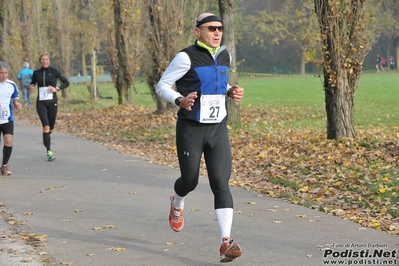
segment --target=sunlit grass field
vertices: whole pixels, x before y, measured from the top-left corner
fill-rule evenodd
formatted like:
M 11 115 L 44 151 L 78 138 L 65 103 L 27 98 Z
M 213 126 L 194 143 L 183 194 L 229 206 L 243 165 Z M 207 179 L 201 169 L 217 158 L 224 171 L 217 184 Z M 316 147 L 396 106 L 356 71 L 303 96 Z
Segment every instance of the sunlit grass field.
M 243 76 L 238 79 L 239 85 L 245 88 L 245 95 L 240 108 L 250 108 L 256 111 L 261 109 L 265 111 L 287 113 L 285 121 L 280 121 L 291 127 L 325 127 L 326 119 L 324 104 L 323 78 L 317 76 L 297 77 L 253 77 Z M 363 74 L 360 80 L 358 89 L 355 96 L 354 111 L 355 125 L 363 127 L 397 127 L 399 123 L 399 73 L 395 72 L 375 73 Z M 105 99 L 99 99 L 94 102 L 90 101 L 87 84 L 71 84 L 71 99 L 67 102 L 61 102 L 59 110 L 69 110 L 99 108 L 103 108 L 117 105 L 117 93 L 112 83 L 102 83 L 98 85 L 101 96 L 112 96 L 113 100 Z M 139 82 L 134 85 L 135 89 L 132 93 L 132 103 L 136 106 L 142 106 L 155 109 L 156 105 L 145 82 Z

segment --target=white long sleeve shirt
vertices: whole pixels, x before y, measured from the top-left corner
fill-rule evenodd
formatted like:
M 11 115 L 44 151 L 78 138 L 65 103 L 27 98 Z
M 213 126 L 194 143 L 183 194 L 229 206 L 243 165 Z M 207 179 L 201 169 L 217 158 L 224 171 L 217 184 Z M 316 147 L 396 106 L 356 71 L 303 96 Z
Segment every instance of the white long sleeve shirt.
M 156 87 L 157 94 L 169 102 L 175 104 L 175 99 L 179 97 L 183 97 L 181 94 L 173 89 L 173 86 L 177 80 L 181 79 L 190 69 L 191 65 L 191 62 L 187 53 L 183 52 L 179 52 L 174 58 L 171 62 L 167 69 L 166 69 Z
M 184 52 L 178 52 L 168 67 L 163 74 L 156 87 L 156 93 L 161 97 L 173 104 L 178 97 L 183 97 L 181 94 L 173 89 L 173 86 L 177 80 L 181 79 L 191 68 L 191 62 L 189 56 Z M 229 84 L 227 89 L 232 88 Z

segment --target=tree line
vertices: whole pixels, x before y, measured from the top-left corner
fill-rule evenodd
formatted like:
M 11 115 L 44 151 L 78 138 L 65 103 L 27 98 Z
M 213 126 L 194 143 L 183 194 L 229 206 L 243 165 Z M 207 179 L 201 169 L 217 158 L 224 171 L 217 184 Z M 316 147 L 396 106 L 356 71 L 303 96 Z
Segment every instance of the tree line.
M 356 71 L 361 71 L 364 67 L 364 59 L 376 53 L 395 56 L 399 54 L 398 35 L 396 19 L 399 12 L 398 0 L 372 0 L 368 1 L 352 0 L 277 0 L 221 0 L 217 1 L 205 0 L 189 1 L 171 0 L 4 0 L 0 3 L 0 59 L 8 62 L 14 70 L 10 73 L 15 76 L 24 61 L 29 61 L 33 67 L 38 67 L 38 56 L 43 52 L 51 53 L 54 64 L 67 76 L 75 75 L 79 72 L 87 76 L 96 65 L 110 72 L 119 96 L 118 101 L 121 105 L 130 101 L 131 88 L 134 84 L 138 75 L 145 75 L 147 83 L 160 112 L 169 107 L 155 95 L 155 85 L 170 61 L 179 50 L 194 42 L 193 28 L 195 18 L 202 12 L 211 12 L 221 14 L 225 23 L 231 21 L 225 31 L 224 42 L 228 42 L 230 51 L 234 53 L 233 72 L 273 72 L 277 67 L 303 74 L 310 71 L 324 71 L 327 87 L 335 84 L 327 81 L 339 74 L 331 75 L 331 66 L 325 64 L 330 59 L 325 56 L 334 38 L 347 38 L 333 33 L 329 42 L 322 42 L 329 32 L 323 32 L 323 23 L 332 23 L 332 20 L 324 21 L 323 16 L 335 15 L 334 28 L 345 32 L 347 26 L 354 22 L 342 21 L 345 19 L 352 20 L 355 14 L 363 22 L 355 29 L 363 34 L 364 39 L 348 39 L 349 45 L 362 43 L 361 53 L 355 58 L 346 58 L 356 60 Z M 358 74 L 355 80 L 350 81 L 354 92 L 357 83 Z M 374 56 L 369 58 L 371 65 L 375 64 Z M 321 13 L 317 13 L 324 6 L 328 7 Z M 237 106 L 232 106 L 230 111 L 237 110 Z M 68 98 L 68 90 L 66 90 L 63 96 Z M 93 50 L 97 56 L 93 58 Z M 349 30 L 348 34 L 355 33 Z
M 45 51 L 50 53 L 55 64 L 67 75 L 87 74 L 91 66 L 91 58 L 93 49 L 97 51 L 99 65 L 109 72 L 110 50 L 116 48 L 110 39 L 115 29 L 113 7 L 115 1 L 99 0 L 3 0 L 0 4 L 0 46 L 2 59 L 11 63 L 13 69 L 18 69 L 24 60 L 29 61 L 32 66 L 38 66 L 37 58 L 40 53 Z M 317 64 L 313 62 L 318 52 L 315 43 L 317 32 L 313 4 L 313 0 L 253 0 L 249 1 L 235 0 L 234 21 L 235 40 L 237 53 L 238 71 L 244 72 L 271 73 L 274 67 L 285 67 L 297 73 L 317 71 Z M 206 0 L 169 2 L 165 1 L 119 0 L 124 7 L 120 10 L 126 13 L 126 28 L 128 36 L 127 47 L 135 47 L 135 54 L 128 50 L 130 56 L 143 67 L 149 61 L 141 58 L 145 46 L 144 37 L 153 33 L 148 30 L 146 5 L 171 6 L 181 4 L 183 9 L 173 9 L 169 11 L 185 11 L 180 14 L 174 13 L 177 18 L 183 16 L 180 30 L 175 32 L 176 46 L 180 49 L 193 42 L 192 28 L 195 17 L 199 13 L 207 11 L 219 13 L 217 1 Z M 396 20 L 399 14 L 399 5 L 397 0 L 387 0 L 383 1 L 371 0 L 378 9 L 373 20 L 373 33 L 370 37 L 373 41 L 373 51 L 366 59 L 366 68 L 374 67 L 376 53 L 381 54 L 388 58 L 390 54 L 396 58 L 399 53 L 398 45 L 399 35 Z

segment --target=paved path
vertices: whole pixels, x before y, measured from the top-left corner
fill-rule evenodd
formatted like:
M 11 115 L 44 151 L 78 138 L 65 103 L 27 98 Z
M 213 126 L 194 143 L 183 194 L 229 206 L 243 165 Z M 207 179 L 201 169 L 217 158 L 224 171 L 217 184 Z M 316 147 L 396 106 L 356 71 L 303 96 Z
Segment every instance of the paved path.
M 46 161 L 45 150 L 41 143 L 41 128 L 16 122 L 15 141 L 10 166 L 13 176 L 0 176 L 0 200 L 9 213 L 0 220 L 0 266 L 40 265 L 47 260 L 43 265 L 106 266 L 154 265 L 173 266 L 218 265 L 219 234 L 213 211 L 213 202 L 207 179 L 202 177 L 199 186 L 186 200 L 185 229 L 177 234 L 170 229 L 167 218 L 169 210 L 169 197 L 172 191 L 173 183 L 178 174 L 177 170 L 149 163 L 139 158 L 124 155 L 99 144 L 83 140 L 64 134 L 52 133 L 53 150 L 57 159 L 51 163 Z M 399 250 L 399 238 L 375 230 L 362 228 L 357 224 L 310 209 L 236 188 L 231 188 L 236 203 L 232 237 L 243 247 L 243 256 L 229 265 L 323 266 L 323 254 L 328 250 L 340 258 L 343 252 L 377 249 L 368 244 L 378 244 L 385 253 Z M 18 239 L 28 233 L 33 233 L 44 238 L 34 249 Z M 9 225 L 10 219 L 17 221 L 18 225 Z M 361 248 L 344 246 L 365 245 Z M 377 265 L 356 263 L 352 265 Z M 387 253 L 387 260 L 392 253 Z

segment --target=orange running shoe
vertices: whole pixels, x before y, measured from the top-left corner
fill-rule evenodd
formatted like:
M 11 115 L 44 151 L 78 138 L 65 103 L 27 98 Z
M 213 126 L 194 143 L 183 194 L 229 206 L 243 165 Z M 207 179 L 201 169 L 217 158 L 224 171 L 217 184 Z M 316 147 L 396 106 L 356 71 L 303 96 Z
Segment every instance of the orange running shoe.
M 11 170 L 8 169 L 8 165 L 2 165 L 1 170 L 1 174 L 4 175 L 12 175 L 12 174 Z
M 173 206 L 174 196 L 173 194 L 170 198 L 171 202 L 171 205 L 169 217 L 169 222 L 172 229 L 176 232 L 180 232 L 183 228 L 184 224 L 183 209 L 181 208 L 176 208 Z
M 225 262 L 230 262 L 239 257 L 242 255 L 242 251 L 241 247 L 230 238 L 226 237 L 222 238 L 223 242 L 220 248 L 220 262 L 224 263 Z

